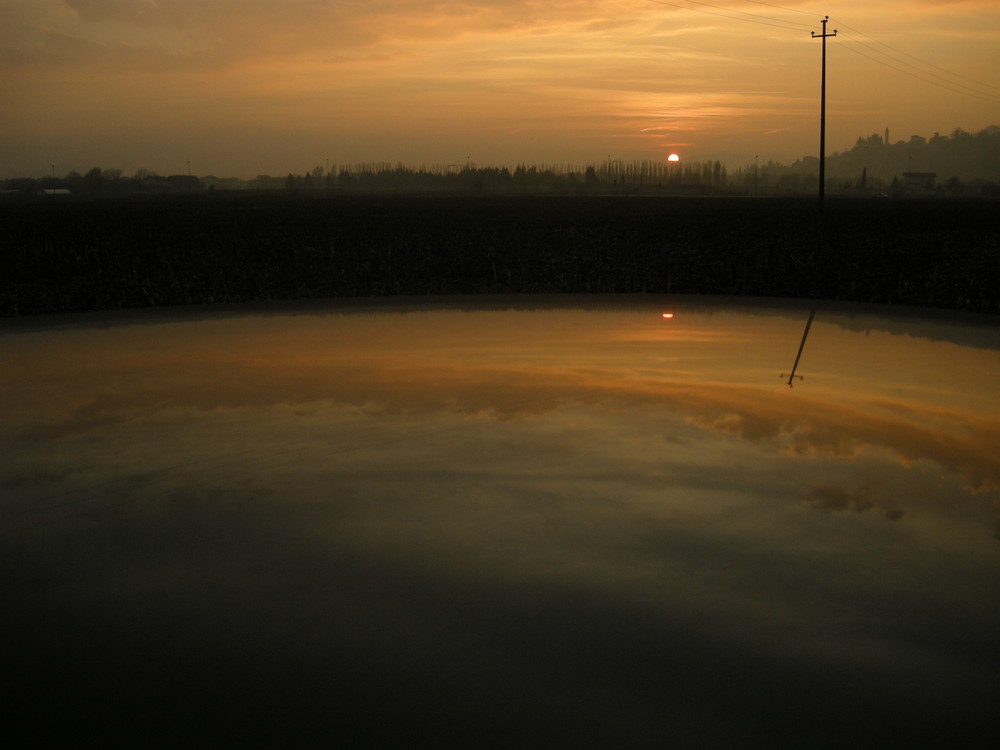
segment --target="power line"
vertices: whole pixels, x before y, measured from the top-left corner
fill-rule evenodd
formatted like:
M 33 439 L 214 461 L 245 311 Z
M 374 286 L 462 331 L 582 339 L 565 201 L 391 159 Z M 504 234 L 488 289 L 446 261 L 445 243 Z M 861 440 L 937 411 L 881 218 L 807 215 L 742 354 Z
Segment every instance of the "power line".
M 989 84 L 958 73 L 954 72 L 885 43 L 878 40 L 852 27 L 838 19 L 835 19 L 839 25 L 872 42 L 880 45 L 912 59 L 922 64 L 939 70 L 954 78 L 964 79 L 979 86 L 995 90 L 1000 92 L 1000 87 Z M 914 64 L 899 60 L 897 61 L 901 63 L 916 68 Z M 890 54 L 875 50 L 880 53 L 892 58 Z M 858 42 L 860 45 L 864 42 Z
M 969 89 L 964 89 L 955 88 L 955 84 L 948 85 L 940 82 L 872 56 L 852 47 L 851 44 L 862 44 L 848 39 L 841 47 L 855 54 L 926 83 L 948 90 L 952 92 L 991 102 L 1000 102 L 1000 97 L 994 96 Z
M 760 0 L 744 0 L 757 5 L 760 5 L 782 10 L 793 13 L 797 13 L 805 16 L 814 17 L 816 14 L 812 12 L 803 11 L 798 9 L 789 8 L 771 3 L 763 2 Z
M 647 0 L 647 2 L 668 6 L 688 11 L 706 14 L 728 19 L 749 22 L 779 28 L 790 31 L 800 32 L 800 29 L 781 23 L 774 23 L 736 16 L 695 8 L 688 5 L 683 5 L 663 0 Z
M 698 0 L 685 0 L 686 2 L 698 5 L 714 8 L 732 13 L 737 13 L 741 15 L 764 19 L 771 21 L 793 25 L 811 29 L 812 27 L 802 23 L 791 21 L 787 21 L 767 16 L 715 5 Z M 750 20 L 748 19 L 736 19 L 739 20 Z
M 982 88 L 993 89 L 1000 92 L 1000 88 L 954 72 L 878 40 L 850 26 L 839 19 L 835 19 L 838 26 L 849 30 L 875 44 L 882 46 L 898 54 L 886 52 L 858 39 L 847 38 L 843 45 L 847 50 L 864 58 L 922 81 L 956 93 L 991 102 L 1000 101 L 1000 97 Z M 701 13 L 732 20 L 759 24 L 795 32 L 812 27 L 802 23 L 738 10 L 697 0 L 681 0 L 675 3 L 664 0 L 646 0 L 654 3 L 692 12 Z M 813 15 L 808 12 L 758 0 L 743 0 L 743 1 L 792 13 Z M 954 78 L 968 80 L 973 86 L 924 69 L 897 56 L 903 55 Z M 860 45 L 892 62 L 886 61 L 865 53 L 850 45 Z M 706 10 L 692 5 L 704 6 L 715 10 Z
M 848 38 L 845 44 L 849 50 L 863 57 L 929 84 L 935 85 L 953 92 L 992 102 L 1000 102 L 1000 96 L 990 92 L 977 90 L 967 85 L 924 70 L 898 59 L 862 42 Z M 901 65 L 909 66 L 913 71 L 871 56 L 851 47 L 850 44 L 861 45 Z

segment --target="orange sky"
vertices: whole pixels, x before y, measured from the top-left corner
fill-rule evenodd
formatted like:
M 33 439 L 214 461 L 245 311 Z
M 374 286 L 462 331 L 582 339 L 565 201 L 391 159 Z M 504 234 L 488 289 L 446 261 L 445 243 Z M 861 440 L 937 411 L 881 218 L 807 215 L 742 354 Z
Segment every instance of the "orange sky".
M 754 159 L 790 162 L 817 149 L 820 42 L 809 37 L 825 13 L 840 33 L 829 45 L 827 152 L 850 148 L 858 136 L 890 129 L 892 141 L 962 128 L 973 132 L 1000 121 L 1000 4 L 992 0 L 776 1 L 694 0 L 478 0 L 430 2 L 403 0 L 0 0 L 0 177 L 59 175 L 96 166 L 175 173 L 236 175 L 300 173 L 319 165 L 366 161 L 436 164 L 596 163 L 609 159 L 660 159 L 673 150 L 687 159 L 720 159 L 735 167 Z

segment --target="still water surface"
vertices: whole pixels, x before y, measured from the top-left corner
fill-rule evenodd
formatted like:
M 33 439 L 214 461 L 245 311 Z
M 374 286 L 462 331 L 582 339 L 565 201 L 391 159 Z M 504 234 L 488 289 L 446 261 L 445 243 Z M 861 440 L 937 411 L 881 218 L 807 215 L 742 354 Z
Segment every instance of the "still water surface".
M 408 746 L 418 741 L 468 747 L 860 747 L 924 740 L 973 745 L 994 726 L 1000 687 L 1000 330 L 995 319 L 914 314 L 887 308 L 822 307 L 816 312 L 791 389 L 787 384 L 810 307 L 699 298 L 571 298 L 374 303 L 345 303 L 44 318 L 0 323 L 0 536 L 9 683 L 16 687 L 15 728 L 43 742 L 96 736 L 155 745 Z

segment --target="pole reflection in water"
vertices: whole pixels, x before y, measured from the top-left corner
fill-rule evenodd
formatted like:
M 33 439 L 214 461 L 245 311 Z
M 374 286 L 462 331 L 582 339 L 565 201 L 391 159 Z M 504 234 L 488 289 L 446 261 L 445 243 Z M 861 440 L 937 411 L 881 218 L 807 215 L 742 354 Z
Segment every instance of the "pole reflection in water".
M 792 387 L 794 378 L 802 379 L 802 375 L 796 375 L 796 371 L 816 312 L 814 308 L 809 314 L 802 336 L 796 357 L 789 375 L 787 383 L 789 387 Z M 780 377 L 784 378 L 784 373 Z
M 57 745 L 95 736 L 136 745 L 202 744 L 396 746 L 427 740 L 451 746 L 714 747 L 974 746 L 993 729 L 1000 676 L 1000 539 L 1000 330 L 994 320 L 820 306 L 809 356 L 810 388 L 791 392 L 772 373 L 808 308 L 736 302 L 602 297 L 306 306 L 44 318 L 0 324 L 0 542 L 5 629 L 5 680 L 15 687 L 8 728 Z

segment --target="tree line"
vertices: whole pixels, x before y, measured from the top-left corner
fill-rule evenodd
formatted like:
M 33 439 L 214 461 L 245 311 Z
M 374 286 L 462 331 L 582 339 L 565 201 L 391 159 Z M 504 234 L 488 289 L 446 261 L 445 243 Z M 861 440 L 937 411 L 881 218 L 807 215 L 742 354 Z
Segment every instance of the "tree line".
M 320 166 L 300 174 L 290 173 L 283 179 L 283 187 L 292 190 L 342 189 L 397 189 L 490 190 L 527 189 L 563 192 L 585 192 L 606 188 L 618 188 L 626 191 L 630 188 L 685 186 L 723 188 L 728 185 L 727 169 L 719 161 L 678 164 L 643 161 L 608 160 L 602 163 L 581 166 L 568 164 L 540 165 L 519 164 L 512 169 L 508 166 L 442 165 L 412 167 L 378 162 L 347 164 L 324 169 Z M 212 178 L 205 178 L 212 185 Z
M 398 163 L 368 162 L 321 166 L 280 177 L 263 175 L 247 180 L 231 177 L 177 175 L 161 176 L 145 168 L 126 178 L 120 170 L 95 167 L 83 174 L 73 171 L 61 177 L 7 179 L 0 184 L 0 189 L 10 192 L 32 193 L 55 191 L 79 193 L 124 192 L 187 192 L 203 190 L 316 191 L 528 191 L 560 193 L 794 195 L 816 191 L 820 161 L 813 155 L 787 165 L 771 160 L 730 170 L 718 161 L 605 160 L 584 165 L 563 164 L 517 165 L 436 164 L 413 167 Z M 851 194 L 888 194 L 905 192 L 900 177 L 913 172 L 935 173 L 934 195 L 1000 197 L 1000 128 L 992 126 L 974 134 L 957 129 L 947 137 L 937 133 L 928 139 L 918 135 L 890 144 L 887 133 L 860 137 L 851 149 L 826 156 L 827 191 Z
M 891 187 L 893 179 L 898 182 L 904 173 L 935 173 L 940 190 L 949 194 L 961 194 L 965 192 L 996 192 L 996 183 L 1000 182 L 1000 127 L 990 126 L 974 134 L 957 128 L 949 136 L 936 133 L 928 138 L 918 135 L 892 141 L 888 131 L 859 137 L 852 149 L 827 155 L 826 171 L 829 178 L 843 182 L 859 182 L 864 174 L 868 186 Z M 802 159 L 792 165 L 793 170 L 815 170 L 819 163 L 814 159 Z
M 203 189 L 203 184 L 197 176 L 179 174 L 162 176 L 151 170 L 139 169 L 130 177 L 124 176 L 121 169 L 94 167 L 82 174 L 74 170 L 61 177 L 49 176 L 38 178 L 13 178 L 0 182 L 4 190 L 25 193 L 36 193 L 48 191 L 68 191 L 73 193 L 130 192 L 189 192 Z

